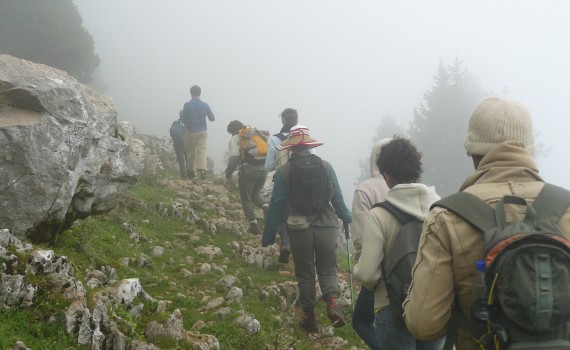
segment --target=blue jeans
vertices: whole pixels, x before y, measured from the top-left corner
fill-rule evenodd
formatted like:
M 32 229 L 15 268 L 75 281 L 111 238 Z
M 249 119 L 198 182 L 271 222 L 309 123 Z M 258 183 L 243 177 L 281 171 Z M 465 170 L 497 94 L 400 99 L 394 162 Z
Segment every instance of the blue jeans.
M 352 318 L 352 327 L 364 342 L 373 350 L 379 350 L 380 348 L 376 335 L 374 324 L 374 292 L 362 287 L 356 301 Z
M 445 337 L 434 341 L 422 341 L 418 340 L 405 328 L 399 327 L 394 324 L 392 320 L 392 312 L 389 307 L 385 307 L 381 311 L 377 313 L 375 318 L 376 336 L 380 345 L 380 349 L 387 350 L 437 350 L 441 349 L 445 340 Z

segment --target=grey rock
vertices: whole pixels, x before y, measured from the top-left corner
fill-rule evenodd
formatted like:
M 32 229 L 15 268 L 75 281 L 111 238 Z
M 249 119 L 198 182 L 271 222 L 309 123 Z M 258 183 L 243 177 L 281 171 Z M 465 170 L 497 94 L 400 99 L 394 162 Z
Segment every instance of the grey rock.
M 219 318 L 222 319 L 226 318 L 233 313 L 233 310 L 229 307 L 222 307 L 216 313 Z
M 99 288 L 103 286 L 101 282 L 98 279 L 94 278 L 90 278 L 85 284 L 86 287 L 90 289 L 92 289 Z
M 143 341 L 137 340 L 133 340 L 132 343 L 131 350 L 160 350 L 160 348 L 159 348 L 153 344 L 150 344 Z
M 152 251 L 152 255 L 158 257 L 158 256 L 162 256 L 164 253 L 164 248 L 159 246 L 155 246 Z
M 226 275 L 228 276 L 225 276 L 218 281 L 217 284 L 223 286 L 226 290 L 230 290 L 237 282 L 237 278 L 236 277 L 231 275 Z
M 116 206 L 118 193 L 122 193 L 136 183 L 143 166 L 144 152 L 141 141 L 131 138 L 124 141 L 118 135 L 117 112 L 111 100 L 83 85 L 63 71 L 10 56 L 1 53 L 0 58 L 0 177 L 6 185 L 2 190 L 3 199 L 0 203 L 0 220 L 17 238 L 28 238 L 34 241 L 46 241 L 63 229 L 69 228 L 76 219 L 109 211 Z
M 15 307 L 28 307 L 32 305 L 34 296 L 37 289 L 38 288 L 25 282 L 23 275 L 2 275 L 0 278 L 0 307 L 10 308 Z
M 205 255 L 209 257 L 209 259 L 213 259 L 215 257 L 221 256 L 223 255 L 221 249 L 217 247 L 210 245 L 206 245 L 208 246 L 201 246 L 196 248 L 195 250 L 198 254 L 203 255 Z
M 32 350 L 26 346 L 24 342 L 17 340 L 10 350 Z
M 120 281 L 112 293 L 113 299 L 117 302 L 130 305 L 136 296 L 141 297 L 145 300 L 154 300 L 143 289 L 138 278 L 132 278 L 126 279 Z
M 259 321 L 252 317 L 253 316 L 245 315 L 241 315 L 236 319 L 236 323 L 249 334 L 253 334 L 258 332 L 259 331 L 261 327 Z
M 99 281 L 101 285 L 106 285 L 108 280 L 107 277 L 104 272 L 103 272 L 99 270 L 93 270 L 88 273 L 87 277 L 88 281 L 90 279 L 95 279 Z
M 83 309 L 83 310 L 79 324 L 78 338 L 77 339 L 79 344 L 90 344 L 92 339 L 93 331 L 91 325 L 90 318 L 91 314 L 88 308 Z
M 227 303 L 229 304 L 233 304 L 235 303 L 241 305 L 243 297 L 243 290 L 236 286 L 232 286 L 226 297 Z
M 157 304 L 157 308 L 155 312 L 158 313 L 165 312 L 168 310 L 168 306 L 173 303 L 171 301 L 159 300 Z
M 211 265 L 207 263 L 203 263 L 200 268 L 200 273 L 203 274 L 207 274 L 211 272 Z
M 222 305 L 224 303 L 224 299 L 223 297 L 219 297 L 209 301 L 205 308 L 207 310 L 213 309 L 218 307 Z

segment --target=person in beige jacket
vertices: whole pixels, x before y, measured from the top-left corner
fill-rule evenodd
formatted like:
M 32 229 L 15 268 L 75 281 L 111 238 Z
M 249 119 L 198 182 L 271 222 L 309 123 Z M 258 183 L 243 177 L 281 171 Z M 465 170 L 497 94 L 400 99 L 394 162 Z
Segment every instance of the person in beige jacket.
M 476 349 L 471 338 L 478 338 L 483 334 L 470 334 L 471 307 L 474 302 L 473 283 L 476 273 L 475 262 L 484 256 L 483 235 L 460 217 L 443 208 L 435 207 L 425 220 L 416 263 L 412 271 L 413 279 L 408 296 L 403 305 L 406 324 L 411 333 L 420 339 L 436 339 L 447 334 L 453 309 L 455 304 L 459 307 L 457 335 L 448 334 L 453 339 L 457 350 Z M 476 195 L 492 206 L 505 195 L 524 197 L 531 205 L 544 184 L 544 180 L 540 177 L 538 168 L 532 157 L 534 142 L 531 114 L 521 103 L 506 98 L 488 97 L 476 107 L 471 116 L 464 145 L 475 166 L 475 172 L 465 180 L 460 190 Z M 566 209 L 558 223 L 566 238 L 570 239 L 570 209 Z M 522 213 L 514 213 L 512 218 L 523 219 Z
M 352 253 L 356 263 L 360 258 L 362 247 L 362 239 L 365 226 L 369 216 L 369 212 L 374 204 L 384 201 L 389 190 L 384 178 L 380 173 L 376 163 L 382 147 L 393 139 L 386 138 L 376 141 L 373 145 L 370 156 L 370 171 L 371 177 L 361 182 L 355 189 L 352 205 L 353 220 L 351 224 L 351 229 L 353 245 Z M 380 349 L 376 336 L 374 326 L 374 291 L 362 286 L 353 309 L 352 326 L 355 331 L 368 346 L 373 350 Z
M 395 325 L 391 319 L 396 315 L 392 315 L 386 288 L 382 274 L 381 265 L 385 257 L 389 256 L 393 241 L 401 226 L 400 222 L 384 208 L 375 207 L 370 212 L 364 231 L 361 257 L 354 269 L 354 277 L 361 282 L 364 287 L 374 291 L 375 327 L 379 348 L 387 350 L 410 350 L 414 349 L 431 350 L 439 350 L 442 341 L 422 342 L 409 333 L 405 327 Z M 400 210 L 422 221 L 428 213 L 430 205 L 440 198 L 436 193 L 434 187 L 425 185 L 417 182 L 422 172 L 421 163 L 421 155 L 409 140 L 396 136 L 390 142 L 383 146 L 376 163 L 387 184 L 390 189 L 385 200 Z

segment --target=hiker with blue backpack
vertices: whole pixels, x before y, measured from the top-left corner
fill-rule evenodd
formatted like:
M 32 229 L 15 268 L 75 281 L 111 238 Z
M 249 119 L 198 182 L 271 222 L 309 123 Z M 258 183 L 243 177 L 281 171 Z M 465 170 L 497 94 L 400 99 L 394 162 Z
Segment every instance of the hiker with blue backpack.
M 277 228 L 285 221 L 287 225 L 299 293 L 298 305 L 304 310 L 299 325 L 307 332 L 314 333 L 319 331 L 318 322 L 314 309 L 317 301 L 315 281 L 317 277 L 323 298 L 327 305 L 327 315 L 334 328 L 345 326 L 345 320 L 338 303 L 339 289 L 337 274 L 337 239 L 341 225 L 339 219 L 348 225 L 352 220 L 352 216 L 345 204 L 337 178 L 333 168 L 329 163 L 310 153 L 310 149 L 324 144 L 310 136 L 308 127 L 297 125 L 291 129 L 287 139 L 276 147 L 280 150 L 291 149 L 292 155 L 288 162 L 276 171 L 266 223 L 261 242 L 264 247 L 274 244 Z
M 254 128 L 248 127 L 238 120 L 233 120 L 227 125 L 227 130 L 232 136 L 228 144 L 228 163 L 225 171 L 224 186 L 227 188 L 234 172 L 238 169 L 238 186 L 242 208 L 245 216 L 249 223 L 249 233 L 256 235 L 261 235 L 262 231 L 255 214 L 255 208 L 262 208 L 265 214 L 269 206 L 261 194 L 263 188 L 267 177 L 267 172 L 264 167 L 267 148 L 267 140 L 269 133 L 258 130 Z
M 177 159 L 179 165 L 180 173 L 182 179 L 187 179 L 186 161 L 185 142 L 184 143 L 185 135 L 185 130 L 184 125 L 182 119 L 182 111 L 180 111 L 179 116 L 180 118 L 174 121 L 170 127 L 169 132 L 173 142 L 173 146 Z
M 409 140 L 396 135 L 392 140 L 382 146 L 376 164 L 380 173 L 384 178 L 389 189 L 385 201 L 375 204 L 369 213 L 369 218 L 363 233 L 361 257 L 354 268 L 354 277 L 360 281 L 364 287 L 374 291 L 374 302 L 376 335 L 380 349 L 395 350 L 439 350 L 444 340 L 424 341 L 418 340 L 407 329 L 402 316 L 401 304 L 405 297 L 406 283 L 395 284 L 399 281 L 411 280 L 411 269 L 415 260 L 422 225 L 431 204 L 440 198 L 433 187 L 418 182 L 422 172 L 421 155 Z
M 570 191 L 545 183 L 532 156 L 535 148 L 531 114 L 522 103 L 506 98 L 488 97 L 477 105 L 470 118 L 464 146 L 475 167 L 475 172 L 464 181 L 459 192 L 435 203 L 425 221 L 409 294 L 404 303 L 404 316 L 408 329 L 420 339 L 428 340 L 447 335 L 446 349 L 531 349 L 570 349 L 568 338 L 570 312 Z

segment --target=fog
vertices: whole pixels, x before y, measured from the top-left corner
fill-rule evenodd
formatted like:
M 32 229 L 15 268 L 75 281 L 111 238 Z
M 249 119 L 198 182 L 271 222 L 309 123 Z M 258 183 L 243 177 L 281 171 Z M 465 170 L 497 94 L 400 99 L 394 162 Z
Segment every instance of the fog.
M 225 168 L 224 155 L 229 137 L 225 126 L 233 119 L 276 133 L 281 127 L 279 114 L 286 106 L 298 109 L 300 123 L 310 128 L 312 136 L 325 142 L 316 152 L 334 165 L 346 202 L 350 204 L 356 179 L 360 173 L 358 161 L 368 158 L 372 138 L 382 116 L 390 114 L 407 130 L 414 107 L 420 106 L 424 93 L 431 88 L 439 61 L 449 65 L 458 57 L 480 83 L 483 89 L 523 102 L 533 114 L 538 140 L 552 149 L 547 156 L 537 159 L 544 179 L 570 189 L 570 164 L 566 153 L 569 147 L 570 79 L 569 1 L 484 0 L 474 1 L 423 1 L 251 0 L 247 1 L 129 0 L 75 0 L 87 29 L 93 36 L 101 62 L 98 72 L 119 111 L 119 119 L 132 122 L 140 133 L 164 136 L 186 101 L 190 99 L 189 87 L 196 84 L 202 87 L 202 100 L 209 103 L 217 119 L 209 125 L 208 155 L 215 161 L 217 173 Z

